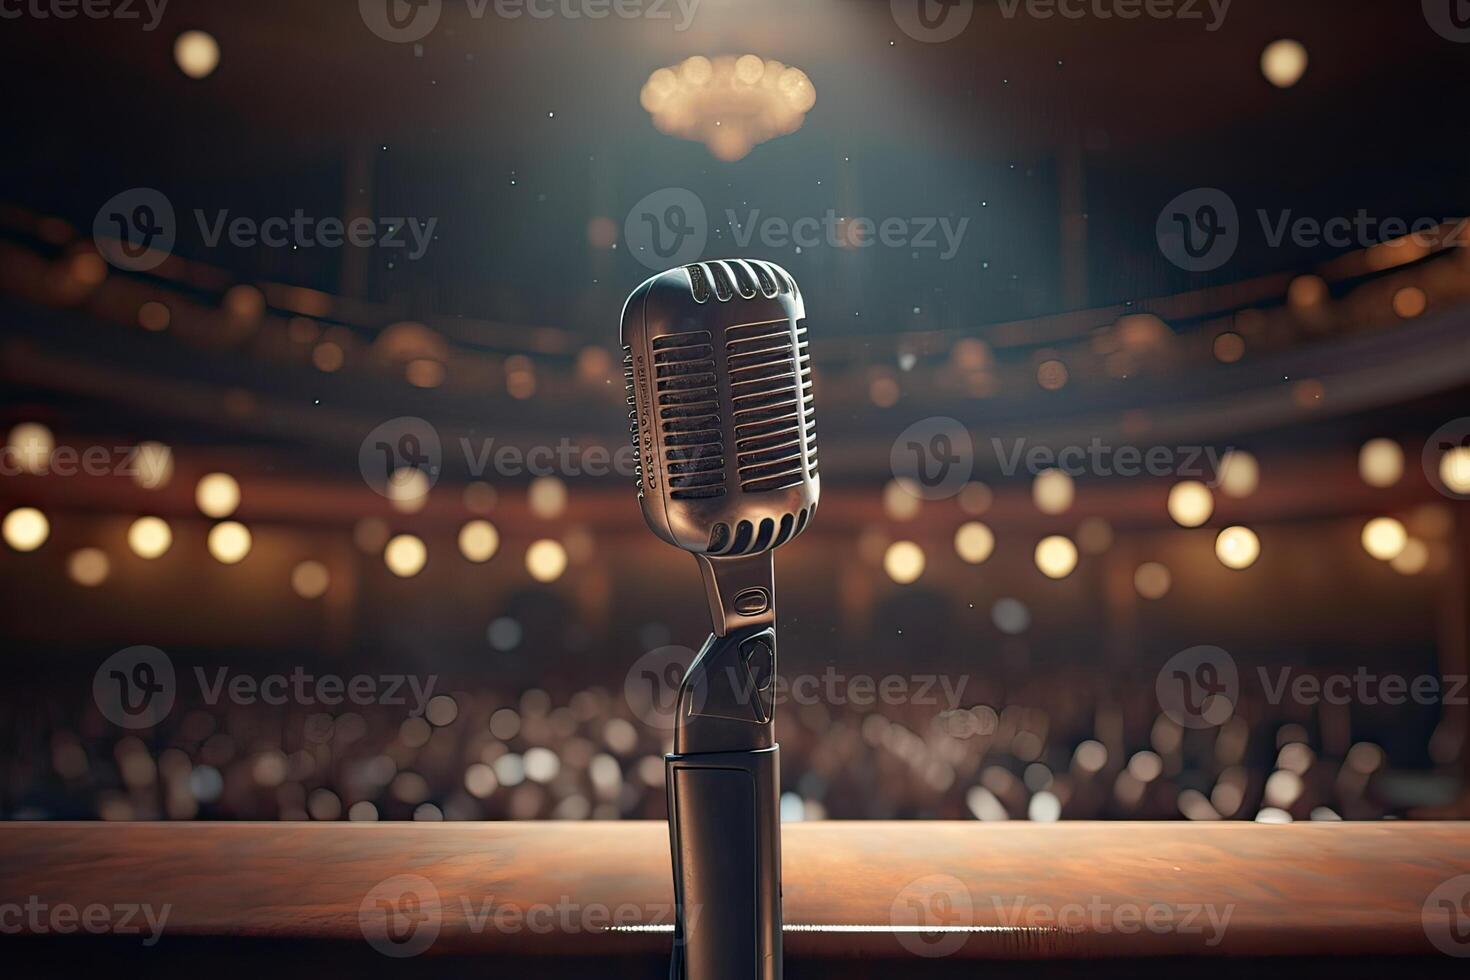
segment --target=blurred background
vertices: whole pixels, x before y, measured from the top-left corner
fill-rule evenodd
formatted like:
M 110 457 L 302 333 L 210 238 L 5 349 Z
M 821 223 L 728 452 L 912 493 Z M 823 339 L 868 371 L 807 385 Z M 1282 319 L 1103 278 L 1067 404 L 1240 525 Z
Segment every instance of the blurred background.
M 1466 817 L 1470 521 L 1470 190 L 1467 131 L 1452 99 L 1470 78 L 1470 34 L 1447 4 L 1328 2 L 1132 5 L 735 0 L 161 2 L 77 7 L 39 0 L 6 12 L 0 45 L 10 135 L 0 153 L 0 428 L 5 436 L 0 606 L 9 673 L 0 698 L 0 815 L 13 819 L 605 819 L 662 817 L 668 704 L 678 671 L 709 628 L 693 561 L 647 531 L 635 502 L 617 324 L 624 296 L 653 271 L 700 259 L 758 256 L 788 269 L 805 297 L 822 448 L 823 503 L 809 529 L 779 552 L 784 818 L 1303 820 Z M 341 695 L 360 676 L 372 696 Z

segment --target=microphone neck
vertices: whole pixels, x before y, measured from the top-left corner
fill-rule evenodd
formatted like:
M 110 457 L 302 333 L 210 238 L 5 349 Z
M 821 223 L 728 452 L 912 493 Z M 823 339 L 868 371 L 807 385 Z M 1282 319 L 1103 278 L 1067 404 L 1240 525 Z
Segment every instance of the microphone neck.
M 704 582 L 714 633 L 722 637 L 732 631 L 751 626 L 771 625 L 775 622 L 773 549 L 749 555 L 723 557 L 695 554 Z

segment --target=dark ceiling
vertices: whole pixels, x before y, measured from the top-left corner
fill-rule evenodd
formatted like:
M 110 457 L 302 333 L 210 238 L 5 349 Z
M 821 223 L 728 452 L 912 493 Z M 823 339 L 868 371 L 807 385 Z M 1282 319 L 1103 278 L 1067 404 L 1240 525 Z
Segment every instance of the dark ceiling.
M 619 228 L 633 202 L 662 187 L 690 187 L 704 200 L 717 227 L 727 211 L 795 216 L 825 212 L 970 218 L 963 250 L 950 262 L 888 250 L 767 254 L 792 268 L 834 330 L 853 333 L 988 323 L 1146 297 L 1306 265 L 1320 253 L 1246 247 L 1228 268 L 1207 275 L 1183 273 L 1160 258 L 1152 234 L 1162 203 L 1192 186 L 1225 187 L 1241 205 L 1325 216 L 1355 212 L 1442 216 L 1464 212 L 1466 132 L 1456 98 L 1470 74 L 1470 48 L 1437 36 L 1416 3 L 1235 1 L 1217 31 L 1203 21 L 1006 16 L 1015 4 L 980 2 L 968 29 L 949 43 L 918 43 L 897 28 L 887 2 L 700 0 L 686 32 L 673 19 L 507 19 L 466 0 L 444 0 L 440 25 L 418 45 L 388 43 L 368 30 L 353 0 L 226 2 L 171 0 L 156 31 L 118 20 L 22 18 L 0 32 L 0 76 L 7 82 L 10 139 L 0 155 L 5 200 L 89 227 L 98 204 L 129 186 L 159 187 L 184 215 L 196 208 L 240 214 L 341 213 L 348 207 L 439 218 L 435 247 L 420 263 L 378 263 L 361 276 L 346 276 L 340 255 L 208 249 L 182 220 L 178 251 L 234 272 L 396 301 L 421 316 L 460 315 L 567 326 L 596 338 L 609 329 L 623 294 L 647 272 L 626 254 L 588 245 L 587 222 L 609 216 Z M 818 101 L 801 131 L 762 145 L 738 164 L 718 162 L 701 146 L 656 133 L 637 98 L 648 72 L 692 54 L 748 51 L 801 66 L 815 83 Z M 1262 47 L 1279 36 L 1300 39 L 1312 58 L 1303 82 L 1284 92 L 1266 83 L 1257 65 Z M 217 72 L 200 82 L 184 77 L 169 54 L 178 32 L 198 26 L 218 37 L 224 56 Z M 1065 171 L 1086 224 L 1081 288 L 1064 283 L 1059 236 Z M 718 226 L 707 252 L 740 251 Z

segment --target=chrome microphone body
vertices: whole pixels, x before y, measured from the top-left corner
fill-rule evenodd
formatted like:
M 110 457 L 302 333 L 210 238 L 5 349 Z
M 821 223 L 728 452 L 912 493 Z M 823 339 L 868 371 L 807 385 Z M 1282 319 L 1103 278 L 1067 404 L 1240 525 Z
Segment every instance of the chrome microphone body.
M 801 533 L 813 517 L 820 493 L 810 366 L 801 294 L 789 274 L 774 264 L 752 260 L 698 262 L 653 276 L 636 289 L 623 307 L 622 328 L 630 427 L 638 458 L 638 495 L 647 523 L 661 538 L 692 553 L 701 571 L 713 632 L 685 675 L 679 690 L 673 752 L 665 760 L 677 914 L 672 980 L 781 980 L 779 765 L 773 710 L 776 664 L 773 550 Z

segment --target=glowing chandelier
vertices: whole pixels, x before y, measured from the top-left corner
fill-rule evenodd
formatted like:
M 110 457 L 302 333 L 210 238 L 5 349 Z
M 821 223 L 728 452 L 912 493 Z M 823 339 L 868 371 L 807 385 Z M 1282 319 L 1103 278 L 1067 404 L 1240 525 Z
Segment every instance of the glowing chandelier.
M 676 66 L 660 68 L 652 73 L 640 92 L 641 105 L 649 112 L 656 128 L 663 133 L 704 143 L 717 158 L 731 162 L 745 157 L 756 144 L 799 130 L 816 97 L 811 80 L 802 70 L 751 54 L 741 56 L 689 57 Z

